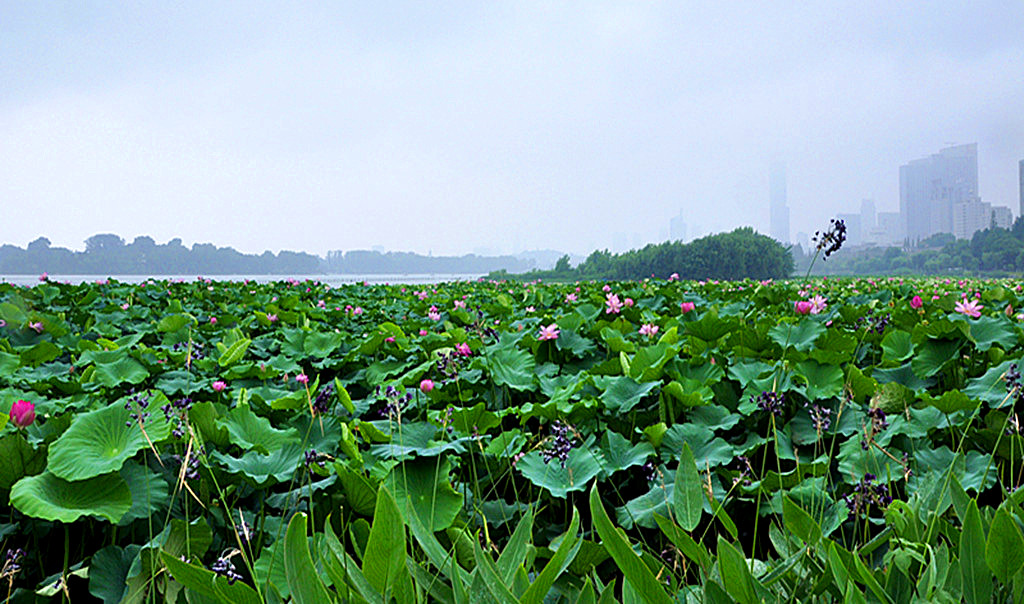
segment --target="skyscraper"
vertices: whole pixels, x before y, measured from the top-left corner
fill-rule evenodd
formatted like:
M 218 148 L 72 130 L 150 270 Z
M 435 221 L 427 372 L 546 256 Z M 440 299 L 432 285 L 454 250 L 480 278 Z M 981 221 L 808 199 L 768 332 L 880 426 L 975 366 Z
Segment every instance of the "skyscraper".
M 788 244 L 790 240 L 789 209 L 786 203 L 786 173 L 784 164 L 776 162 L 771 165 L 769 178 L 770 194 L 769 204 L 770 216 L 770 236 L 783 244 Z
M 962 203 L 978 199 L 978 176 L 977 143 L 947 147 L 928 157 L 914 160 L 900 167 L 900 212 L 905 234 L 912 241 L 920 240 L 936 233 L 953 233 L 953 207 L 955 203 Z

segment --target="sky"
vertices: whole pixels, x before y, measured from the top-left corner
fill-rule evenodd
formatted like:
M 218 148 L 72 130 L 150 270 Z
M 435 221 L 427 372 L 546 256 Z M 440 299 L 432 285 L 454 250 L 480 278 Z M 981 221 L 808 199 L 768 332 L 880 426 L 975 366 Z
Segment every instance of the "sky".
M 101 233 L 212 243 L 250 253 L 381 248 L 439 255 L 552 249 L 584 255 L 625 238 L 631 246 L 666 239 L 670 218 L 682 214 L 692 235 L 749 226 L 768 233 L 769 166 L 776 161 L 786 163 L 792 234 L 823 229 L 837 212 L 858 212 L 862 198 L 874 198 L 879 211 L 898 211 L 898 166 L 954 143 L 978 143 L 981 199 L 1018 210 L 1017 166 L 1024 151 L 1024 2 L 1000 0 L 913 2 L 596 2 L 301 2 L 75 2 L 0 2 L 0 242 L 22 246 L 42 235 L 58 246 L 81 250 L 87 237 Z

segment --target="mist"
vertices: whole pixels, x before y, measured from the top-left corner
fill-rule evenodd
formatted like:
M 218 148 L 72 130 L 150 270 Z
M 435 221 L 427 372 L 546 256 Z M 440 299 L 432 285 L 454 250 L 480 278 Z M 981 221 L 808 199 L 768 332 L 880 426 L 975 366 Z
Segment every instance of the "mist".
M 769 232 L 769 167 L 775 161 L 785 163 L 791 234 L 815 232 L 837 213 L 858 211 L 862 199 L 873 199 L 879 212 L 899 211 L 898 166 L 954 143 L 978 143 L 979 195 L 986 202 L 1018 209 L 1018 162 L 1024 155 L 1024 3 L 985 2 L 918 5 L 826 2 L 783 8 L 770 1 L 731 9 L 687 3 L 463 3 L 438 7 L 409 3 L 300 4 L 283 10 L 237 2 L 174 6 L 6 3 L 0 16 L 0 242 L 23 246 L 40 236 L 74 250 L 96 233 L 214 243 L 248 253 L 294 249 L 324 256 L 331 250 L 384 249 L 430 254 L 506 254 L 539 248 L 582 254 L 595 249 L 633 247 L 669 238 L 670 219 L 682 215 L 690 237 L 746 226 Z

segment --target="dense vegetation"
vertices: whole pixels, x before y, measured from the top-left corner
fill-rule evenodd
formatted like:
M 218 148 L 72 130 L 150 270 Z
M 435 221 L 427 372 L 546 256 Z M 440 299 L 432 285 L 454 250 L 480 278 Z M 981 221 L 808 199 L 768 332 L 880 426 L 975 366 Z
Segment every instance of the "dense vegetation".
M 421 289 L 379 285 L 332 288 L 313 282 L 250 283 L 190 282 L 0 285 L 0 540 L 13 602 L 52 597 L 70 600 L 205 602 L 514 602 L 974 601 L 1018 601 L 1024 587 L 1023 444 L 1020 425 L 1023 294 L 1017 282 L 951 280 L 645 281 L 553 285 L 501 282 L 449 283 Z
M 711 235 L 687 243 L 669 241 L 615 255 L 606 250 L 593 251 L 584 261 L 574 268 L 570 266 L 568 256 L 561 258 L 553 269 L 548 271 L 533 271 L 517 277 L 524 279 L 536 279 L 540 278 L 563 280 L 588 279 L 641 279 L 653 276 L 666 278 L 673 274 L 682 279 L 768 279 L 790 277 L 794 266 L 793 257 L 786 248 L 773 239 L 755 232 L 752 228 L 742 227 L 731 232 Z M 493 278 L 508 277 L 504 272 L 491 274 Z
M 952 234 L 938 234 L 907 247 L 846 248 L 842 255 L 823 263 L 815 263 L 813 275 L 941 275 L 947 274 L 968 275 L 1005 275 L 1024 272 L 1024 221 L 1019 217 L 1010 230 L 996 227 L 976 232 L 971 239 L 955 239 Z M 797 250 L 795 252 L 797 272 L 804 275 L 813 258 L 813 250 Z

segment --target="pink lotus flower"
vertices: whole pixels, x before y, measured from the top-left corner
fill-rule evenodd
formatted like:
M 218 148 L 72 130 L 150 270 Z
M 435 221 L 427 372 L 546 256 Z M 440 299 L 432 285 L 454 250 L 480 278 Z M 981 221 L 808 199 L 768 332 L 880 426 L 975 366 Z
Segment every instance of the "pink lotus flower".
M 977 300 L 967 300 L 966 298 L 955 304 L 954 311 L 976 318 L 980 317 L 983 305 L 978 304 Z
M 385 338 L 385 342 L 390 343 L 394 343 L 395 341 L 395 337 L 391 336 L 389 336 Z
M 813 306 L 812 302 L 805 300 L 802 300 L 795 302 L 795 309 L 798 314 L 809 314 Z
M 827 307 L 827 303 L 825 298 L 820 295 L 816 295 L 809 299 L 811 306 L 810 314 L 818 314 L 822 311 Z
M 532 313 L 535 312 L 535 307 L 533 306 L 529 306 L 524 310 L 528 313 Z
M 606 314 L 616 314 L 620 313 L 623 306 L 623 304 L 620 300 L 617 294 L 608 293 L 606 301 L 607 306 L 606 310 Z
M 565 302 L 570 303 L 568 302 L 573 302 L 577 300 L 577 297 L 575 293 L 570 293 L 565 296 Z
M 19 400 L 12 405 L 10 412 L 10 421 L 19 428 L 23 428 L 31 425 L 34 421 L 36 416 L 35 411 L 35 405 L 29 401 Z
M 611 291 L 611 287 L 607 284 L 603 286 L 602 289 L 605 292 L 609 292 Z
M 309 379 L 308 376 L 303 373 L 300 373 L 300 374 L 296 376 L 295 380 L 303 384 L 308 384 Z
M 910 305 L 912 309 L 918 309 L 922 308 L 923 304 L 923 300 L 919 295 L 915 295 L 910 301 Z
M 353 314 L 357 316 L 362 314 L 365 312 L 364 311 L 361 307 L 357 306 L 353 309 Z
M 418 333 L 419 333 L 420 336 L 425 336 L 428 334 L 427 330 L 423 329 L 420 329 Z
M 268 314 L 267 317 L 268 322 L 273 323 L 279 320 L 276 314 Z
M 466 308 L 466 302 L 463 300 L 455 300 L 454 303 L 454 307 L 459 308 Z
M 43 272 L 38 278 L 40 282 L 46 282 L 48 279 L 48 274 L 47 272 Z
M 441 315 L 438 312 L 434 311 L 430 311 L 427 316 L 430 320 L 434 321 L 438 321 L 441 319 Z
M 227 385 L 223 380 L 218 380 L 214 382 L 213 381 L 212 386 L 213 390 L 217 392 L 221 392 L 225 390 Z
M 212 317 L 212 315 L 209 319 L 209 324 L 212 325 L 216 325 L 217 321 L 216 317 Z
M 428 393 L 433 389 L 435 385 L 433 381 L 429 379 L 423 379 L 420 383 L 419 388 L 424 394 Z
M 472 356 L 472 351 L 467 343 L 459 343 L 455 348 L 456 353 L 461 356 Z
M 639 334 L 649 337 L 656 335 L 659 330 L 659 326 L 647 323 L 641 326 L 639 330 Z
M 695 303 L 691 302 L 681 302 L 680 306 L 682 313 L 685 314 L 694 310 L 695 310 Z
M 672 282 L 673 281 L 679 281 L 680 277 L 678 273 L 674 272 L 669 276 L 668 281 Z
M 42 322 L 30 322 L 28 325 L 29 328 L 34 330 L 38 333 L 42 333 L 44 330 L 44 326 Z
M 6 327 L 6 321 L 2 319 L 0 319 L 0 328 L 5 327 Z
M 624 305 L 627 307 L 631 307 L 634 306 L 634 302 L 632 298 L 627 297 L 624 301 Z
M 553 323 L 545 327 L 542 326 L 536 339 L 540 341 L 547 340 L 554 340 L 558 338 L 560 333 L 557 324 Z
M 130 308 L 130 304 L 127 302 L 125 302 L 119 307 L 123 310 L 127 310 Z

